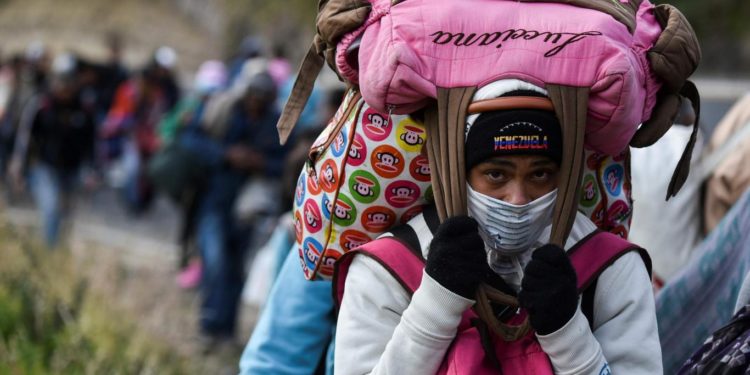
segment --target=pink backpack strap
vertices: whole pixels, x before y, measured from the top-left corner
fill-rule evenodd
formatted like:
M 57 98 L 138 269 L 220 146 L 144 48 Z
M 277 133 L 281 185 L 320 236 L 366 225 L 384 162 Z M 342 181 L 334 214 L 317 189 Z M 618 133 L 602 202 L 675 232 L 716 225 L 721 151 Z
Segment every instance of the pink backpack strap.
M 642 258 L 647 268 L 649 275 L 651 274 L 651 260 L 645 250 L 636 245 L 631 243 L 612 233 L 597 230 L 580 241 L 572 248 L 567 252 L 578 277 L 578 287 L 579 291 L 584 291 L 596 280 L 603 271 L 623 255 L 631 251 L 638 251 Z
M 333 296 L 338 309 L 343 299 L 345 283 L 349 268 L 355 255 L 359 254 L 367 256 L 377 261 L 401 284 L 403 288 L 411 294 L 418 288 L 421 283 L 424 264 L 422 257 L 413 251 L 405 244 L 395 237 L 383 237 L 370 242 L 344 254 L 335 264 L 333 280 Z

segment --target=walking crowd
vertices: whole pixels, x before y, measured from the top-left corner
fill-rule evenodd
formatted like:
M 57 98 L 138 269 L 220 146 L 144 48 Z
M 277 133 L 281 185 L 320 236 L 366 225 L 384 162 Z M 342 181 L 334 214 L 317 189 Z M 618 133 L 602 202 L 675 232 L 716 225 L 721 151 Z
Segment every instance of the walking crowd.
M 99 189 L 116 189 L 120 204 L 136 220 L 153 207 L 157 193 L 171 198 L 181 216 L 178 242 L 182 251 L 177 284 L 183 289 L 198 289 L 201 296 L 200 337 L 206 350 L 236 339 L 237 317 L 250 249 L 264 243 L 264 237 L 271 234 L 284 208 L 291 207 L 291 194 L 280 193 L 293 191 L 297 173 L 305 158 L 304 146 L 321 128 L 322 119 L 331 116 L 328 101 L 336 111 L 343 89 L 317 90 L 291 143 L 280 146 L 276 132 L 281 96 L 290 90 L 292 72 L 289 63 L 278 50 L 273 58 L 267 57 L 265 40 L 248 36 L 232 61 L 209 60 L 201 64 L 187 90 L 177 78 L 177 52 L 168 46 L 158 48 L 142 68 L 131 70 L 122 62 L 122 41 L 114 34 L 107 40 L 110 60 L 98 63 L 66 52 L 53 56 L 40 42 L 30 45 L 24 53 L 7 59 L 0 72 L 2 146 L 0 153 L 4 197 L 11 206 L 29 192 L 40 216 L 43 240 L 51 250 L 64 243 L 66 222 L 74 209 L 76 199 L 85 199 L 86 193 Z
M 75 189 L 113 185 L 133 216 L 148 211 L 158 193 L 169 197 L 181 212 L 179 287 L 200 291 L 200 336 L 207 351 L 237 339 L 238 308 L 244 292 L 263 307 L 239 361 L 240 374 L 722 374 L 743 373 L 750 363 L 750 237 L 750 168 L 750 95 L 740 98 L 716 126 L 700 127 L 700 94 L 689 78 L 700 62 L 700 48 L 690 24 L 675 7 L 645 1 L 552 3 L 475 0 L 486 12 L 457 8 L 448 0 L 429 4 L 431 24 L 403 27 L 426 13 L 426 2 L 412 2 L 330 0 L 321 2 L 316 38 L 296 75 L 281 47 L 269 52 L 266 40 L 246 37 L 231 61 L 209 60 L 200 66 L 188 91 L 176 79 L 177 53 L 161 46 L 141 70 L 131 71 L 121 62 L 121 44 L 115 35 L 109 39 L 110 60 L 98 64 L 67 53 L 52 57 L 38 44 L 5 61 L 0 72 L 0 167 L 10 200 L 28 186 L 42 219 L 44 240 L 51 249 L 60 244 L 61 226 Z M 317 77 L 327 62 L 345 84 L 322 90 Z

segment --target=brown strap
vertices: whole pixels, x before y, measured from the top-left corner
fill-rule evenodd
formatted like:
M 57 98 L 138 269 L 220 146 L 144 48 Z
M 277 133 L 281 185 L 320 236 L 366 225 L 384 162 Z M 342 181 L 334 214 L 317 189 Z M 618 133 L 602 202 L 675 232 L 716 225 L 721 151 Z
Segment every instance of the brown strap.
M 467 214 L 466 179 L 464 156 L 465 123 L 469 105 L 473 97 L 476 87 L 451 88 L 437 88 L 437 101 L 427 107 L 425 113 L 425 125 L 428 135 L 426 143 L 431 172 L 431 179 L 436 210 L 441 222 L 452 216 Z M 504 334 L 500 324 L 493 314 L 489 304 L 488 295 L 495 295 L 492 288 L 487 285 L 480 285 L 476 301 L 486 301 L 475 309 L 478 316 L 494 332 L 504 337 L 509 337 L 509 333 Z
M 519 305 L 517 298 L 513 297 L 487 285 L 482 285 L 478 290 L 474 310 L 480 318 L 492 332 L 500 337 L 507 342 L 515 341 L 523 337 L 530 331 L 531 326 L 527 316 L 519 325 L 514 325 L 501 322 L 496 318 L 492 309 L 492 303 L 508 306 L 511 308 L 518 309 Z
M 552 103 L 548 98 L 541 97 L 519 96 L 514 96 L 512 97 L 502 97 L 472 102 L 468 108 L 468 113 L 473 114 L 485 112 L 512 109 L 536 109 L 550 111 L 554 110 Z
M 282 145 L 286 143 L 301 114 L 304 109 L 311 94 L 316 79 L 322 69 L 325 60 L 318 53 L 314 42 L 313 43 L 307 53 L 301 65 L 290 95 L 277 124 L 280 141 Z
M 695 120 L 690 138 L 674 171 L 667 190 L 666 200 L 676 195 L 684 184 L 689 174 L 690 168 L 690 163 L 694 147 L 696 142 L 699 125 L 700 113 L 700 95 L 694 83 L 687 80 L 680 92 L 681 95 L 687 98 L 691 101 L 695 115 Z
M 520 0 L 527 2 L 545 2 L 562 3 L 576 6 L 595 10 L 609 14 L 618 21 L 625 25 L 631 34 L 634 32 L 636 25 L 636 15 L 642 0 L 630 0 L 626 2 L 618 0 L 602 1 L 604 0 Z
M 476 87 L 451 88 L 437 88 L 437 103 L 428 107 L 425 114 L 425 124 L 428 133 L 427 142 L 428 159 L 430 163 L 432 183 L 437 211 L 441 221 L 448 217 L 467 214 L 466 191 L 466 177 L 464 159 L 465 119 Z M 553 225 L 551 242 L 563 246 L 572 226 L 578 204 L 578 193 L 583 167 L 583 145 L 585 130 L 589 88 L 585 88 L 550 85 L 547 88 L 563 130 L 563 156 L 557 199 L 553 216 Z M 516 327 L 501 324 L 493 314 L 490 307 L 481 302 L 476 310 L 478 316 L 497 334 L 510 339 L 522 334 L 528 322 Z M 480 285 L 476 301 L 488 301 L 498 297 L 500 292 L 487 285 Z
M 555 85 L 549 84 L 547 88 L 550 98 L 554 105 L 556 114 L 561 124 L 563 140 L 563 149 L 558 186 L 558 192 L 553 214 L 550 242 L 562 247 L 565 243 L 574 221 L 578 205 L 578 193 L 580 186 L 584 162 L 584 154 L 583 150 L 589 92 L 591 88 Z
M 436 208 L 441 221 L 452 216 L 467 214 L 466 179 L 464 158 L 465 124 L 468 107 L 473 97 L 476 87 L 449 88 L 437 88 L 437 103 L 428 107 L 425 113 L 425 124 L 428 135 L 426 143 L 431 172 L 431 176 Z
M 667 132 L 672 125 L 679 110 L 681 103 L 680 95 L 663 92 L 659 95 L 651 117 L 637 129 L 630 142 L 630 146 L 640 148 L 651 146 Z

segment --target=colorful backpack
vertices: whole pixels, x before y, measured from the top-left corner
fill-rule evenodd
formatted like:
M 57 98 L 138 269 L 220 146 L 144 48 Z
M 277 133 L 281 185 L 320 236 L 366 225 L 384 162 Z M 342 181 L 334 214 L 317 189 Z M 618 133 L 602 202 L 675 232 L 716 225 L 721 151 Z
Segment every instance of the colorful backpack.
M 312 145 L 308 161 L 300 174 L 296 187 L 293 213 L 296 242 L 305 276 L 309 279 L 331 279 L 334 262 L 344 253 L 372 240 L 395 225 L 405 222 L 421 212 L 422 207 L 431 196 L 429 163 L 421 150 L 426 140 L 424 126 L 409 116 L 384 113 L 375 110 L 364 101 L 356 90 L 350 90 L 334 117 Z
M 438 374 L 496 374 L 500 368 L 502 374 L 554 374 L 551 363 L 532 331 L 528 331 L 518 337 L 491 336 L 491 347 L 486 347 L 476 313 L 471 309 L 464 312 L 455 337 L 444 358 Z M 374 258 L 381 264 L 412 294 L 420 285 L 424 267 L 424 260 L 420 251 L 401 238 L 397 237 L 383 237 L 364 245 L 342 257 L 336 265 L 336 275 L 334 279 L 334 296 L 339 307 L 345 291 L 345 282 L 348 269 L 355 254 L 360 254 Z M 586 308 L 588 297 L 584 294 L 582 308 L 589 321 L 593 321 L 593 300 L 592 285 L 601 273 L 618 258 L 630 251 L 639 251 L 650 273 L 650 261 L 645 251 L 613 234 L 605 232 L 598 231 L 580 242 L 568 252 L 577 275 L 579 293 L 588 293 L 591 302 L 590 308 Z M 520 325 L 526 313 L 522 311 L 511 319 L 509 324 Z M 510 305 L 511 309 L 519 306 Z

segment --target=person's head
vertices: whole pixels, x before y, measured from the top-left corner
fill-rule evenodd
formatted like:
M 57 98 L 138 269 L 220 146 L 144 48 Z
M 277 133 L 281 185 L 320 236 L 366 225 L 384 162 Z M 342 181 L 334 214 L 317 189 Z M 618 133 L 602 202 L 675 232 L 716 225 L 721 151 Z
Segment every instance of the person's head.
M 176 51 L 172 48 L 168 46 L 161 46 L 154 51 L 153 57 L 153 61 L 157 68 L 166 71 L 171 71 L 175 69 L 177 63 L 178 57 Z
M 81 87 L 88 87 L 95 86 L 98 82 L 100 78 L 100 75 L 95 64 L 91 62 L 79 57 L 77 60 L 76 69 L 76 74 L 78 78 L 78 82 Z
M 266 112 L 274 103 L 276 96 L 276 87 L 272 77 L 266 72 L 254 74 L 248 81 L 243 100 L 243 105 L 246 112 L 253 116 L 259 116 Z
M 109 55 L 109 61 L 115 63 L 119 63 L 122 58 L 123 43 L 123 39 L 120 33 L 112 31 L 106 34 L 106 38 L 105 42 Z
M 225 65 L 221 61 L 215 60 L 209 60 L 202 63 L 195 76 L 194 83 L 194 88 L 197 93 L 201 95 L 209 95 L 224 88 L 227 80 L 227 73 Z
M 50 93 L 55 101 L 66 103 L 74 100 L 77 90 L 78 83 L 76 73 L 77 61 L 74 55 L 68 54 L 61 54 L 54 59 L 52 66 L 50 81 Z
M 504 253 L 516 253 L 530 250 L 539 239 L 542 230 L 550 224 L 556 195 L 562 150 L 562 138 L 560 125 L 554 112 L 536 109 L 507 109 L 482 113 L 467 124 L 465 151 L 465 163 L 467 174 L 468 212 L 479 223 L 480 233 L 488 248 Z
M 476 191 L 486 195 L 513 205 L 522 205 L 527 204 L 553 191 L 557 186 L 562 146 L 560 126 L 554 113 L 541 110 L 525 109 L 486 112 L 479 116 L 471 127 L 466 140 L 466 163 L 468 184 Z
M 242 40 L 238 49 L 238 57 L 244 60 L 247 59 L 257 58 L 258 57 L 263 56 L 265 46 L 263 40 L 256 36 L 252 35 L 248 35 Z
M 42 65 L 44 61 L 48 56 L 46 46 L 40 41 L 34 41 L 27 46 L 25 53 L 25 59 L 28 64 L 33 66 Z

